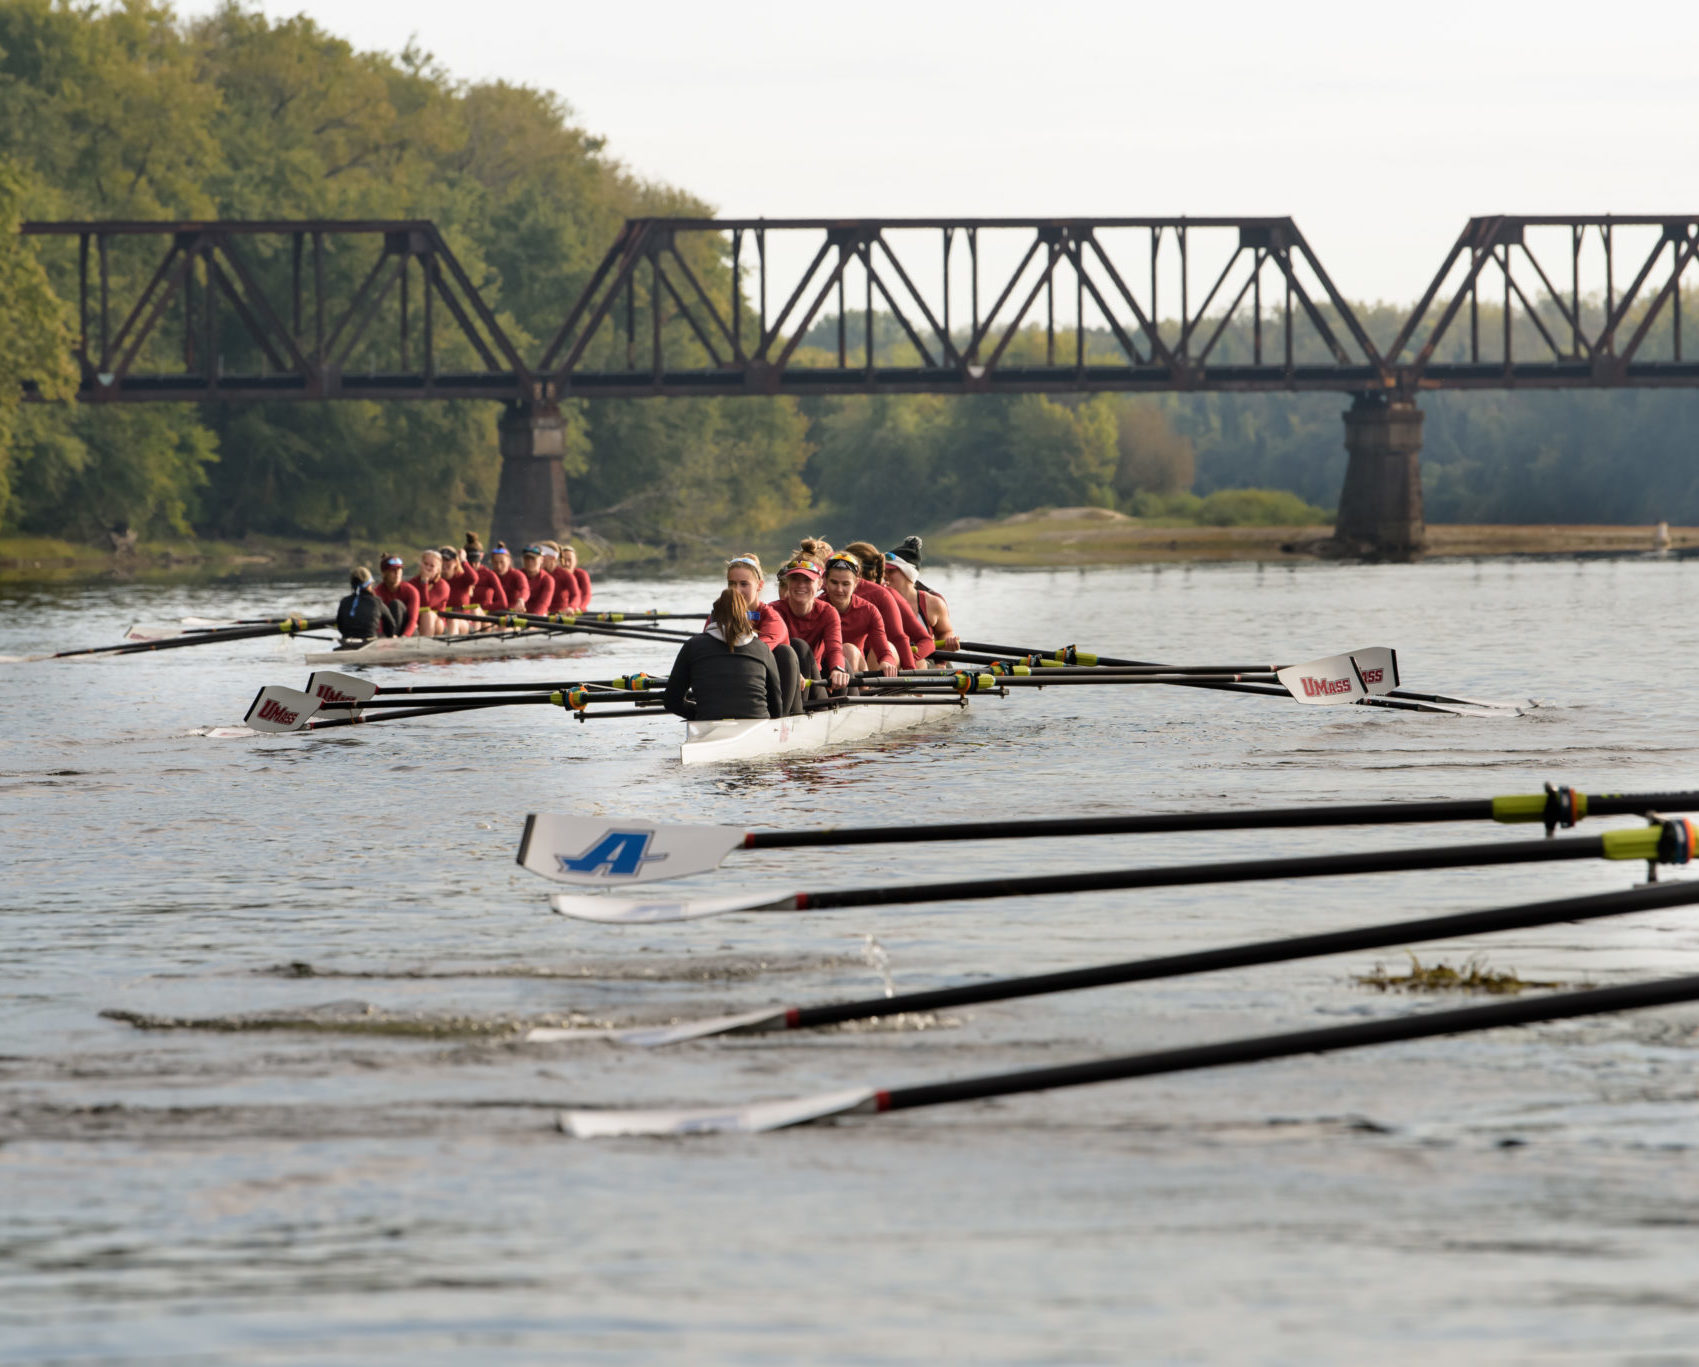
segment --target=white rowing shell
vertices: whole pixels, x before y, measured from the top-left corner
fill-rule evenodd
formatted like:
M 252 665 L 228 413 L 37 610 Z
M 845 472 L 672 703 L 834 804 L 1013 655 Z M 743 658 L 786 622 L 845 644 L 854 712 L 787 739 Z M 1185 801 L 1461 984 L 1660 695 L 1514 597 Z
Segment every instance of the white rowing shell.
M 832 748 L 884 732 L 907 729 L 955 715 L 963 710 L 958 702 L 923 706 L 857 705 L 817 711 L 806 716 L 771 719 L 690 722 L 680 756 L 685 765 L 757 758 Z

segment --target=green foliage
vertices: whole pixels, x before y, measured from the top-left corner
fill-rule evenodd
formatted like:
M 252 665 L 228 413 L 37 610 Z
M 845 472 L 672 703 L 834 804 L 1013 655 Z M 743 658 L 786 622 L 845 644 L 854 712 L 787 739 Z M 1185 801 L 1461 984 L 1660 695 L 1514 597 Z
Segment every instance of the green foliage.
M 710 212 L 683 192 L 642 182 L 611 160 L 556 95 L 501 83 L 462 85 L 415 48 L 396 55 L 360 52 L 303 16 L 277 20 L 234 2 L 191 24 L 154 0 L 92 5 L 63 0 L 8 0 L 0 6 L 0 305 L 13 327 L 0 340 L 0 391 L 15 396 L 22 373 L 62 391 L 69 345 L 60 308 L 15 232 L 16 217 L 428 218 L 435 222 L 507 332 L 529 353 L 549 336 L 628 215 Z M 36 411 L 10 438 L 0 425 L 0 525 L 91 537 L 118 520 L 153 531 L 432 540 L 487 526 L 499 471 L 493 404 L 209 404 L 204 410 Z M 652 540 L 752 534 L 796 516 L 809 502 L 798 474 L 810 450 L 806 424 L 793 403 L 762 399 L 730 404 L 569 405 L 566 467 L 580 512 L 592 523 L 612 519 Z M 115 298 L 132 298 L 156 260 L 157 242 L 118 239 L 109 253 Z M 704 288 L 728 299 L 731 269 L 712 242 L 681 249 Z M 333 252 L 324 263 L 331 289 L 349 295 L 372 262 Z M 276 285 L 290 267 L 263 238 L 253 241 L 250 268 Z M 226 319 L 221 353 L 234 364 L 259 362 L 236 319 Z M 159 337 L 135 363 L 138 369 L 179 367 L 178 340 Z M 471 362 L 470 344 L 445 332 L 437 339 L 440 366 Z M 376 325 L 347 362 L 355 370 L 382 364 Z M 623 364 L 624 339 L 609 327 L 597 341 L 604 360 Z M 685 365 L 706 359 L 670 330 L 668 348 Z M 69 253 L 61 253 L 52 283 L 70 298 Z
M 1332 514 L 1325 509 L 1308 504 L 1296 495 L 1282 490 L 1254 489 L 1217 490 L 1202 499 L 1194 515 L 1198 524 L 1213 526 L 1293 526 L 1321 524 L 1332 521 Z
M 127 526 L 143 537 L 189 534 L 198 491 L 206 485 L 206 467 L 218 459 L 216 440 L 191 409 L 179 406 L 78 406 L 66 409 L 31 406 L 17 413 L 11 444 L 13 507 L 9 525 L 26 532 L 97 539 L 110 529 Z

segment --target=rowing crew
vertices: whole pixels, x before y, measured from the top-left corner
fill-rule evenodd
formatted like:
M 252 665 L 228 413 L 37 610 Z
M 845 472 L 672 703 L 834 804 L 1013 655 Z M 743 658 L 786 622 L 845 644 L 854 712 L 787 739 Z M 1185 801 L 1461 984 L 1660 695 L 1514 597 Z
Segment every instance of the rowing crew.
M 518 567 L 504 543 L 497 542 L 486 565 L 481 540 L 470 532 L 461 551 L 449 546 L 421 551 L 415 576 L 404 581 L 405 565 L 401 556 L 385 555 L 380 562 L 380 578 L 374 580 L 368 568 L 357 568 L 349 575 L 352 591 L 339 605 L 336 624 L 343 638 L 453 636 L 488 629 L 466 620 L 442 615 L 445 609 L 483 615 L 502 612 L 580 612 L 588 607 L 593 589 L 589 573 L 578 566 L 575 548 L 547 540 L 524 547 Z
M 749 719 L 801 715 L 805 694 L 844 693 L 855 675 L 876 671 L 888 677 L 917 668 L 941 642 L 947 650 L 960 646 L 943 596 L 923 585 L 919 576 L 920 539 L 913 536 L 885 556 L 868 542 L 852 542 L 841 554 L 821 538 L 804 539 L 779 573 L 780 597 L 763 603 L 764 575 L 759 557 L 746 553 L 726 562 L 727 587 L 716 602 L 704 631 L 683 645 L 668 675 L 667 710 L 691 720 Z

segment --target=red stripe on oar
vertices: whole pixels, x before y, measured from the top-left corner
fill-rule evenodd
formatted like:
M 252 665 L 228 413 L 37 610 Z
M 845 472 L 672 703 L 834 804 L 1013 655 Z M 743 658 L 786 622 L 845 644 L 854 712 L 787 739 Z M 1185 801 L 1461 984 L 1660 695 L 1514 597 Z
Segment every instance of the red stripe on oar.
M 891 1108 L 891 1093 L 887 1090 L 878 1090 L 874 1098 L 874 1110 L 881 1113 L 887 1111 Z
M 797 893 L 794 898 L 794 910 L 806 910 L 810 908 L 810 901 L 809 894 L 805 893 Z
M 743 838 L 742 847 L 746 849 L 755 848 L 755 832 L 747 832 Z
M 785 1015 L 785 1022 L 786 1028 L 795 1028 L 799 1025 L 801 1018 L 801 1008 L 793 1007 L 787 1009 Z

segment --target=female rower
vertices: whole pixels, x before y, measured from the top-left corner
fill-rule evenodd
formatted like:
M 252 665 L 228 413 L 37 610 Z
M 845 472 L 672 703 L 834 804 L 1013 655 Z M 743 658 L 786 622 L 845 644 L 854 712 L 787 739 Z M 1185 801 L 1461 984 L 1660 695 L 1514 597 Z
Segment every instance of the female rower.
M 420 612 L 420 596 L 412 584 L 403 581 L 404 563 L 400 556 L 386 555 L 380 561 L 380 581 L 372 587 L 372 592 L 393 609 L 401 628 L 398 633 L 402 638 L 416 635 Z
M 571 572 L 560 567 L 561 548 L 557 542 L 549 540 L 538 543 L 541 551 L 541 569 L 554 583 L 552 610 L 557 613 L 574 613 L 577 609 L 577 583 Z
M 556 595 L 556 582 L 553 576 L 545 572 L 543 561 L 543 548 L 535 543 L 523 548 L 520 573 L 526 584 L 526 611 L 540 615 L 548 615 Z
M 443 562 L 439 551 L 427 549 L 420 553 L 418 574 L 407 583 L 417 592 L 419 600 L 418 635 L 430 637 L 445 634 L 449 624 L 447 619 L 439 615 L 441 609 L 449 605 L 450 583 L 442 574 Z
M 830 689 L 841 690 L 847 687 L 850 678 L 845 669 L 840 619 L 835 609 L 817 595 L 822 573 L 820 566 L 809 560 L 796 560 L 781 569 L 782 595 L 773 605 L 785 623 L 805 679 L 818 680 L 822 670 Z M 817 664 L 818 670 L 809 667 Z
M 507 610 L 515 612 L 527 612 L 527 596 L 529 585 L 523 573 L 513 565 L 511 554 L 503 542 L 498 541 L 490 552 L 490 568 L 504 591 Z
M 464 557 L 475 576 L 472 594 L 473 601 L 477 610 L 484 614 L 506 610 L 510 606 L 505 588 L 500 578 L 493 569 L 483 564 L 484 552 L 479 538 L 474 533 L 468 532 L 465 539 Z
M 588 571 L 580 566 L 576 549 L 569 544 L 561 547 L 560 558 L 561 568 L 572 575 L 576 583 L 575 610 L 582 611 L 589 609 L 593 589 L 591 577 Z
M 944 649 L 954 651 L 959 649 L 960 642 L 950 618 L 947 602 L 938 593 L 920 589 L 918 581 L 918 545 L 906 545 L 886 555 L 884 564 L 886 583 L 907 600 L 927 627 L 934 640 L 941 642 Z
M 448 588 L 446 607 L 454 611 L 469 612 L 477 610 L 472 595 L 472 587 L 476 577 L 469 564 L 462 560 L 456 548 L 446 545 L 437 549 L 442 563 L 442 577 Z M 472 626 L 462 618 L 441 618 L 443 635 L 457 636 L 468 633 Z
M 746 603 L 739 589 L 728 586 L 714 603 L 706 630 L 683 643 L 669 671 L 664 697 L 666 710 L 687 720 L 760 719 L 785 715 L 783 694 L 773 653 L 755 632 Z
M 856 589 L 856 597 L 873 603 L 880 612 L 887 639 L 896 650 L 900 669 L 911 670 L 918 667 L 917 662 L 931 655 L 935 647 L 932 635 L 908 600 L 884 583 L 884 563 L 882 555 L 870 542 L 856 541 L 845 547 L 845 553 L 856 558 L 861 564 L 861 576 Z
M 879 668 L 886 677 L 894 677 L 898 671 L 898 652 L 888 639 L 879 609 L 869 600 L 855 596 L 860 580 L 860 562 L 851 555 L 829 557 L 825 562 L 824 597 L 839 616 L 846 671 L 852 674 Z
M 801 715 L 804 711 L 801 700 L 801 680 L 804 674 L 796 652 L 789 644 L 789 628 L 774 606 L 760 602 L 764 579 L 760 558 L 752 553 L 745 553 L 726 562 L 727 586 L 736 590 L 744 603 L 751 623 L 758 636 L 772 650 L 779 672 L 785 705 L 781 715 Z

